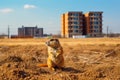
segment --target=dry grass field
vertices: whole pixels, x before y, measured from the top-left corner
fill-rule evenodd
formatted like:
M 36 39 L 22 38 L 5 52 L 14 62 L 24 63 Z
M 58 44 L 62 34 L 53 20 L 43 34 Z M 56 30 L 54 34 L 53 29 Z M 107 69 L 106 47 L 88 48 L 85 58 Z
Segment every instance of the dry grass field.
M 55 72 L 50 70 L 46 67 L 40 67 L 42 68 L 35 66 L 39 63 L 46 63 L 47 59 L 47 47 L 45 44 L 45 42 L 49 39 L 0 39 L 0 80 L 120 80 L 120 38 L 85 38 L 83 39 L 59 39 L 64 51 L 65 65 L 64 69 L 61 71 L 62 70 L 58 70 Z

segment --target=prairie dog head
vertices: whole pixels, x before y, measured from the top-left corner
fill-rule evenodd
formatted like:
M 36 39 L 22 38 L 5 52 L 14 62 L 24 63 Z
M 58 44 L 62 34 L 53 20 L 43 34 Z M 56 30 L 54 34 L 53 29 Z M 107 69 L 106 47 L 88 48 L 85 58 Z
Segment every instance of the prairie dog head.
M 53 48 L 57 48 L 60 47 L 60 43 L 58 39 L 50 39 L 50 40 L 46 42 L 46 45 Z

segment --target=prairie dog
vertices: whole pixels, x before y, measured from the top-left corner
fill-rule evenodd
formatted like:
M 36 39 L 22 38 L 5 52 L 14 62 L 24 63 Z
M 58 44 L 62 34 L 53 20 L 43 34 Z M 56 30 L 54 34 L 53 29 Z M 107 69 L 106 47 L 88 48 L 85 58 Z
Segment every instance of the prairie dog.
M 50 40 L 46 42 L 46 44 L 48 48 L 48 53 L 47 64 L 40 64 L 37 66 L 43 67 L 47 67 L 51 69 L 52 70 L 56 70 L 54 69 L 59 68 L 60 69 L 64 67 L 64 63 L 63 50 L 58 39 L 50 39 Z

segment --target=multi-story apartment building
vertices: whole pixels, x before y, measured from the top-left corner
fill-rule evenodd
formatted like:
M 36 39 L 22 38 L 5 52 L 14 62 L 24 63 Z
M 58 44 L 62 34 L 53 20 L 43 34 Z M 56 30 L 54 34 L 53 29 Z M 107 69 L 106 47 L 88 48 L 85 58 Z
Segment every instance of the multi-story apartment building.
M 101 36 L 102 32 L 102 12 L 89 12 L 85 14 L 84 14 L 81 12 L 68 12 L 63 14 L 62 13 L 62 18 L 60 19 L 62 19 L 61 23 L 62 21 L 61 32 L 61 36 L 64 37 L 68 37 L 66 38 L 73 37 L 74 35 L 78 35 L 82 36 L 83 35 L 92 36 L 96 37 L 94 36 Z
M 26 27 L 22 26 L 22 28 L 18 28 L 18 36 L 21 37 L 43 37 L 43 28 L 38 28 L 37 26 L 33 27 Z
M 88 36 L 97 37 L 101 36 L 102 34 L 102 13 L 104 12 L 89 12 L 85 14 L 85 18 L 86 24 L 85 23 L 86 27 L 86 33 Z
M 72 37 L 74 35 L 82 35 L 83 33 L 83 16 L 82 12 L 68 12 L 62 15 L 62 22 L 61 20 L 62 24 L 61 35 L 63 37 Z

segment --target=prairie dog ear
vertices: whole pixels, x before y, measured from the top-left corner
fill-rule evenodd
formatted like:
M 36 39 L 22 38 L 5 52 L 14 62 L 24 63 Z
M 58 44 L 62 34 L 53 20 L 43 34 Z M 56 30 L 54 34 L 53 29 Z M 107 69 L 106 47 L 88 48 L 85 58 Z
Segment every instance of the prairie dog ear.
M 55 41 L 60 41 L 57 39 L 55 39 Z
M 54 40 L 60 44 L 59 40 L 57 39 Z

